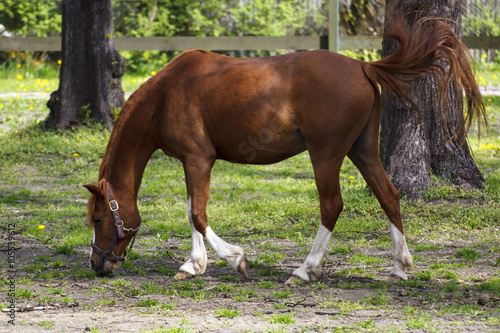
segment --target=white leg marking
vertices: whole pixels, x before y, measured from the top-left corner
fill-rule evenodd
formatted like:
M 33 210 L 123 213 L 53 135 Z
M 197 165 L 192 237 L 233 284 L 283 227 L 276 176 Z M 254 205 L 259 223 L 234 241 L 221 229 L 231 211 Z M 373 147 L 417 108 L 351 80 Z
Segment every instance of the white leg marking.
M 331 233 L 324 225 L 320 225 L 319 229 L 312 247 L 310 252 L 304 263 L 297 269 L 293 272 L 293 276 L 297 277 L 307 282 L 311 281 L 310 280 L 309 274 L 313 274 L 316 278 L 320 276 L 322 269 L 322 261 L 324 257 L 325 252 L 328 245 Z
M 409 252 L 405 238 L 405 237 L 390 221 L 390 229 L 393 246 L 394 265 L 391 274 L 400 278 L 406 281 L 408 278 L 405 271 L 413 269 L 413 262 L 411 254 Z
M 206 239 L 210 245 L 220 258 L 229 263 L 233 269 L 238 270 L 238 266 L 240 261 L 243 257 L 243 251 L 241 247 L 229 244 L 215 234 L 211 227 L 206 228 Z
M 194 226 L 192 219 L 192 209 L 191 207 L 192 201 L 190 197 L 188 197 L 188 217 L 190 224 L 191 228 L 192 248 L 190 257 L 188 261 L 179 268 L 179 271 L 183 271 L 192 275 L 198 275 L 204 273 L 207 265 L 207 256 L 202 234 L 198 232 Z

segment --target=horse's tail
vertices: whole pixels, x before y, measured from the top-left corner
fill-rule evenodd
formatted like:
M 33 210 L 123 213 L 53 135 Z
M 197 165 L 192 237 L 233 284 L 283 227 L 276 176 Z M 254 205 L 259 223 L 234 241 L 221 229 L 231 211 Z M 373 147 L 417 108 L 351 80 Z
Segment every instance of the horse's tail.
M 416 105 L 409 95 L 408 88 L 408 83 L 425 74 L 432 74 L 436 80 L 438 91 L 437 100 L 439 113 L 442 118 L 446 118 L 445 108 L 448 88 L 452 85 L 456 91 L 460 103 L 462 103 L 462 91 L 467 99 L 467 109 L 465 115 L 461 111 L 462 130 L 468 131 L 473 121 L 478 120 L 478 126 L 482 123 L 487 124 L 485 106 L 469 62 L 470 54 L 465 46 L 447 24 L 438 19 L 425 17 L 419 19 L 413 24 L 409 24 L 407 15 L 395 13 L 386 24 L 386 33 L 384 37 L 396 40 L 400 45 L 396 52 L 380 60 L 363 64 L 364 73 L 370 80 L 379 83 L 383 91 L 407 100 L 417 109 Z

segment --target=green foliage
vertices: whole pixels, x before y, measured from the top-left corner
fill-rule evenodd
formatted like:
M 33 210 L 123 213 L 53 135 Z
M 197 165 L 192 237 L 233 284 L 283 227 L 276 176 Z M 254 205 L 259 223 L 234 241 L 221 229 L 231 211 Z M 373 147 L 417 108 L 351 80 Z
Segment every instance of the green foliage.
M 161 0 L 153 2 L 148 0 L 129 2 L 116 2 L 114 8 L 115 36 L 145 37 L 158 36 L 274 36 L 297 35 L 316 35 L 323 29 L 323 25 L 326 19 L 325 13 L 311 5 L 307 1 L 293 0 L 259 0 L 246 2 L 243 6 L 238 0 L 220 0 L 202 1 L 179 0 L 171 1 Z M 164 66 L 175 55 L 180 52 L 167 52 L 153 51 L 137 52 L 127 51 L 121 53 L 127 63 L 127 69 L 139 74 L 147 74 Z M 239 55 L 251 55 L 247 52 Z M 267 54 L 259 52 L 250 54 Z
M 346 33 L 351 35 L 381 33 L 383 28 L 383 25 L 385 2 L 380 0 L 352 0 L 347 3 L 341 1 L 340 8 L 340 20 L 339 24 Z
M 83 125 L 88 125 L 90 119 L 91 111 L 90 104 L 89 104 L 82 106 L 80 110 L 77 113 L 77 117 Z
M 54 34 L 59 34 L 61 30 L 62 17 L 61 10 L 61 2 L 43 1 L 0 1 L 0 21 L 7 31 L 17 36 L 38 37 L 45 37 Z
M 464 35 L 487 36 L 500 36 L 500 22 L 499 5 L 498 1 L 492 0 L 483 1 L 476 0 L 469 5 L 469 13 L 463 16 L 463 25 L 462 27 Z
M 369 62 L 375 61 L 381 59 L 381 51 L 379 50 L 369 50 L 363 49 L 365 50 L 340 50 L 339 53 L 354 59 L 362 61 Z
M 115 35 L 132 36 L 209 36 L 260 35 L 270 36 L 302 34 L 317 34 L 325 18 L 324 14 L 306 1 L 292 0 L 258 0 L 246 2 L 243 6 L 239 0 L 214 0 L 199 2 L 187 0 L 177 0 L 171 1 L 163 0 L 155 1 L 144 0 L 131 2 L 116 2 L 114 7 Z

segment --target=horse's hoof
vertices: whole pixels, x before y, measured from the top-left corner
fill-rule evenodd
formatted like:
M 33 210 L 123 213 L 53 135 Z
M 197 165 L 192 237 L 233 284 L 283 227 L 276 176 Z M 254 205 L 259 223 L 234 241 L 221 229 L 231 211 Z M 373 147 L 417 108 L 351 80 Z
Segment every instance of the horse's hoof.
M 194 277 L 195 276 L 187 272 L 183 271 L 179 271 L 174 277 L 173 279 L 176 280 L 183 280 Z
M 242 274 L 244 277 L 248 279 L 249 278 L 249 274 L 250 266 L 248 260 L 244 257 L 242 257 L 239 262 L 238 265 L 238 272 Z
M 291 287 L 297 286 L 309 282 L 304 280 L 299 277 L 295 276 L 292 275 L 285 283 L 287 285 Z
M 407 281 L 408 279 L 408 278 L 407 274 L 400 270 L 393 270 L 390 275 L 389 279 L 389 282 L 394 282 Z

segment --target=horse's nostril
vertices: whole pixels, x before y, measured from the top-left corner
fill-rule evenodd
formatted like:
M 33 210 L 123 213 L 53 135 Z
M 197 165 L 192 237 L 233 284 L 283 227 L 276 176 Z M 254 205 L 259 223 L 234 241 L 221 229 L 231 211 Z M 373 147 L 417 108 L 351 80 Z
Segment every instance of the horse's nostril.
M 90 260 L 90 265 L 92 270 L 95 270 L 96 265 L 94 260 Z

